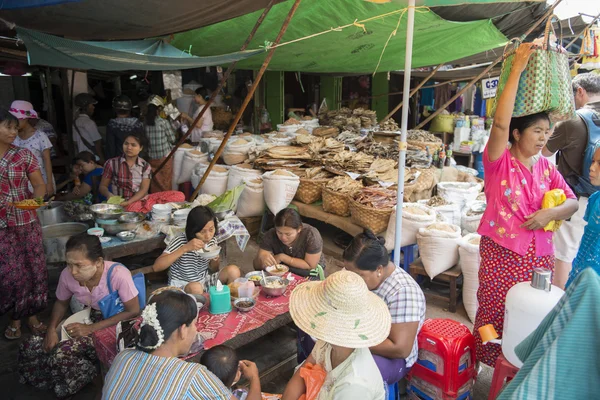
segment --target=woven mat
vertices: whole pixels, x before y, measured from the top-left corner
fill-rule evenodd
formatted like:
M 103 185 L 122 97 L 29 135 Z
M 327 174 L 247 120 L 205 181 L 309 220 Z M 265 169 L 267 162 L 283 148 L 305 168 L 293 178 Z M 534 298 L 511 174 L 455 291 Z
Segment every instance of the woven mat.
M 289 298 L 292 291 L 297 285 L 308 280 L 294 274 L 295 280 L 290 283 L 284 295 L 273 298 L 267 297 L 261 292 L 256 306 L 249 312 L 243 313 L 238 311 L 234 308 L 230 313 L 217 315 L 209 314 L 207 305 L 199 312 L 197 323 L 197 330 L 205 339 L 204 348 L 207 349 L 224 343 L 238 335 L 260 328 L 266 323 L 280 315 L 289 312 Z M 102 364 L 109 367 L 117 354 L 116 335 L 116 330 L 114 326 L 94 332 L 92 335 L 97 355 Z

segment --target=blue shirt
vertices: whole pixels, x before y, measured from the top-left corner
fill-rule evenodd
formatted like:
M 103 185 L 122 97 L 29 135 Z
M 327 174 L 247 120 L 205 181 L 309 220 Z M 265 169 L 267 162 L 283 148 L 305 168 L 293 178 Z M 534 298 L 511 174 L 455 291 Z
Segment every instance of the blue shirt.
M 573 264 L 566 287 L 567 288 L 585 268 L 591 267 L 596 273 L 600 274 L 600 192 L 596 192 L 588 199 L 588 203 L 585 214 L 584 219 L 587 223 L 576 258 L 574 259 Z
M 102 167 L 99 167 L 89 173 L 83 178 L 83 182 L 90 186 L 93 189 L 91 190 L 96 192 L 98 196 L 98 201 L 101 202 L 108 200 L 104 196 L 100 194 L 98 190 L 101 179 L 102 179 L 103 169 Z M 94 177 L 97 177 L 95 184 L 94 182 Z

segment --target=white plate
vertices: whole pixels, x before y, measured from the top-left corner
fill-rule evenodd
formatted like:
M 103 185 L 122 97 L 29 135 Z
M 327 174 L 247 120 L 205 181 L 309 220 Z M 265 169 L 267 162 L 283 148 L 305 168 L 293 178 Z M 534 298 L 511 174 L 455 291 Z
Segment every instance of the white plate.
M 111 239 L 110 237 L 100 237 L 99 239 L 101 243 L 106 243 L 112 240 Z
M 201 258 L 208 259 L 213 259 L 219 256 L 221 249 L 218 245 L 215 250 L 209 252 L 203 251 L 205 252 L 197 251 L 196 250 L 196 254 L 198 254 Z

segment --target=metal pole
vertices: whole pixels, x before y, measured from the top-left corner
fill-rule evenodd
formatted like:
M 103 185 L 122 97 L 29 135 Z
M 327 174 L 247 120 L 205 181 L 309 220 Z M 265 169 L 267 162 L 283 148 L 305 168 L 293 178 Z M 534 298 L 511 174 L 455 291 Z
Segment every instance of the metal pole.
M 421 81 L 410 93 L 409 98 L 413 96 L 417 91 L 425 85 L 445 63 L 441 63 L 432 70 L 430 74 Z M 386 121 L 396 113 L 405 103 L 404 96 L 403 97 L 403 101 L 398 105 L 379 122 L 382 123 Z M 405 72 L 406 75 L 406 69 Z M 409 73 L 410 76 L 410 70 Z
M 230 126 L 228 131 L 201 179 L 197 187 L 194 191 L 190 199 L 192 202 L 196 197 L 200 189 L 223 151 L 226 144 L 233 132 L 242 115 L 252 98 L 264 73 L 266 70 L 273 56 L 277 46 L 280 42 L 287 29 L 290 22 L 301 2 L 301 0 L 295 0 L 282 26 L 278 35 L 268 53 L 248 93 Z
M 408 117 L 409 107 L 402 107 L 401 130 L 401 137 L 399 147 L 398 178 L 397 193 L 396 221 L 394 253 L 394 265 L 400 266 L 400 256 L 402 225 L 402 212 L 404 188 L 404 171 L 406 159 Z M 415 0 L 409 0 L 408 5 L 407 28 L 405 58 L 403 96 L 403 104 L 408 104 L 410 97 L 410 85 L 412 58 L 415 8 Z
M 184 135 L 180 139 L 165 159 L 153 173 L 155 178 L 159 172 L 167 163 L 177 150 L 191 134 L 193 129 L 203 116 L 212 104 L 218 94 L 224 86 L 237 63 L 235 60 L 227 69 L 215 91 L 211 95 L 207 103 L 193 122 L 189 131 Z M 240 50 L 244 52 L 254 37 L 258 29 L 264 20 L 274 4 L 276 0 L 271 0 L 259 18 Z

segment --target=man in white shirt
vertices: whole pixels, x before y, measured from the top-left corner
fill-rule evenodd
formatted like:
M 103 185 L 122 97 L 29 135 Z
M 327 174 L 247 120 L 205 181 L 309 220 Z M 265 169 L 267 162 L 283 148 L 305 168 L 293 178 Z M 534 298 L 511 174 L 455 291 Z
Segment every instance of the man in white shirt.
M 76 96 L 74 101 L 78 115 L 73 124 L 73 139 L 75 143 L 77 153 L 88 151 L 95 155 L 99 164 L 104 164 L 104 157 L 102 143 L 102 138 L 99 132 L 96 124 L 91 118 L 94 112 L 97 101 L 90 95 L 86 93 L 81 93 Z

